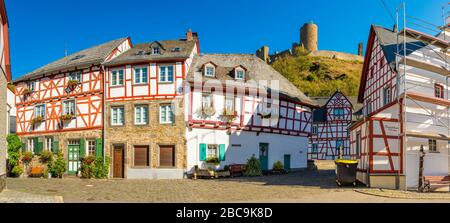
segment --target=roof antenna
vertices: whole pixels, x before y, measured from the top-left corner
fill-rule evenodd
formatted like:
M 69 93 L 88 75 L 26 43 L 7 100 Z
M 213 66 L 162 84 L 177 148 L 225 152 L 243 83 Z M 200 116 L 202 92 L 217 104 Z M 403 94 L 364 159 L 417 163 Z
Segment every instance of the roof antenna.
M 64 54 L 65 52 L 65 57 L 69 56 L 68 55 L 67 45 L 68 45 L 66 41 L 65 45 L 65 49 Z

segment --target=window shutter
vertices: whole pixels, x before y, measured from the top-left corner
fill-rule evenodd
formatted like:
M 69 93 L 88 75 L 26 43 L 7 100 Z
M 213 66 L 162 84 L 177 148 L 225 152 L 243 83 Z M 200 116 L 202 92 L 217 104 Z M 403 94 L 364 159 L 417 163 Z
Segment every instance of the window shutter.
M 103 157 L 103 140 L 101 138 L 97 138 L 96 141 L 96 157 Z
M 38 138 L 34 138 L 33 140 L 34 146 L 33 150 L 33 154 L 40 154 L 39 151 L 39 145 Z
M 206 148 L 207 148 L 206 144 L 200 144 L 199 149 L 199 155 L 200 161 L 206 161 L 207 152 Z
M 52 147 L 52 152 L 56 154 L 57 154 L 59 149 L 59 142 L 58 141 L 54 141 Z
M 37 153 L 36 154 L 40 155 L 42 153 L 43 147 L 43 142 L 38 142 L 37 145 Z
M 220 144 L 219 147 L 219 155 L 220 161 L 225 161 L 225 152 L 226 154 L 225 146 L 224 144 Z
M 27 146 L 26 142 L 23 142 L 22 145 L 21 149 L 22 147 L 22 153 L 25 153 L 26 151 L 26 144 Z
M 85 150 L 86 152 L 86 140 L 83 138 L 81 138 L 80 141 L 80 149 L 79 153 L 80 155 L 80 159 L 84 158 L 86 153 Z

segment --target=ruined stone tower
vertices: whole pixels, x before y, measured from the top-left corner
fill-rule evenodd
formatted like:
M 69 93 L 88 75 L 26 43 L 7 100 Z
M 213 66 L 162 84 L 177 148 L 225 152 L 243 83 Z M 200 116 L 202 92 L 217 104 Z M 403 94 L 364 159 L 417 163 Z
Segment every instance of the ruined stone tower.
M 266 63 L 270 63 L 269 48 L 268 46 L 264 46 L 262 47 L 256 51 L 256 56 L 265 61 Z
M 304 47 L 306 49 L 310 51 L 317 51 L 318 49 L 318 26 L 311 21 L 312 22 L 306 23 L 301 27 L 300 32 L 300 45 Z

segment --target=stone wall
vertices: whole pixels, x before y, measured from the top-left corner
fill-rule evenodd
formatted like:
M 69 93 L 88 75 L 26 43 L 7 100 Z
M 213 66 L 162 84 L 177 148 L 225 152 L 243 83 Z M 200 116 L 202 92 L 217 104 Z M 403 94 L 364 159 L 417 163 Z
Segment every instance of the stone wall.
M 358 55 L 340 52 L 324 50 L 320 50 L 322 51 L 315 51 L 311 52 L 310 56 L 317 56 L 322 57 L 333 58 L 342 60 L 353 61 L 357 61 L 362 62 L 364 61 L 364 57 Z
M 172 178 L 168 175 L 175 175 L 179 176 L 180 169 L 185 169 L 187 165 L 187 151 L 185 135 L 185 129 L 184 114 L 182 113 L 175 115 L 175 122 L 172 124 L 159 124 L 159 105 L 171 103 L 173 100 L 146 100 L 144 101 L 110 102 L 106 102 L 105 122 L 105 140 L 104 138 L 105 153 L 111 157 L 111 166 L 110 175 L 112 178 L 113 164 L 113 158 L 112 156 L 114 145 L 122 145 L 125 147 L 124 170 L 124 178 Z M 163 170 L 159 168 L 159 145 L 171 145 L 175 146 L 175 166 L 172 173 L 168 173 L 167 168 Z M 134 167 L 134 152 L 133 148 L 137 145 L 144 146 L 149 146 L 149 167 Z M 134 120 L 134 109 L 135 105 L 149 105 L 149 115 L 148 124 L 144 125 L 135 125 Z M 111 126 L 111 107 L 115 106 L 124 106 L 125 122 L 124 126 Z M 182 99 L 176 99 L 173 103 L 182 109 L 183 102 Z M 154 177 L 149 177 L 153 173 Z M 158 174 L 163 176 L 154 176 Z
M 0 72 L 0 90 L 0 101 L 2 105 L 0 107 L 0 125 L 2 128 L 0 135 L 0 191 L 3 189 L 5 184 L 3 175 L 4 176 L 6 173 L 6 162 L 7 144 L 6 140 L 7 130 L 10 128 L 4 128 L 7 124 L 7 110 L 6 112 L 7 106 L 7 82 L 5 74 L 2 72 Z

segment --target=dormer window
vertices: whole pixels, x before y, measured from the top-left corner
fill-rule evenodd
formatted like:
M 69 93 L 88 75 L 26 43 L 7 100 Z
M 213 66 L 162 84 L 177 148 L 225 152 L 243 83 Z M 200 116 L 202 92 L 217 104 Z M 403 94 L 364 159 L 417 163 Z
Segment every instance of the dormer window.
M 205 69 L 204 73 L 205 71 L 204 75 L 208 77 L 214 77 L 215 75 L 215 67 L 210 65 L 206 66 L 205 65 Z
M 240 80 L 244 80 L 245 78 L 245 71 L 242 69 L 236 69 L 235 72 L 235 79 Z
M 35 82 L 34 81 L 30 81 L 28 82 L 27 83 L 27 87 L 32 93 L 35 89 Z
M 160 48 L 158 47 L 153 47 L 152 50 L 152 54 L 160 54 Z

